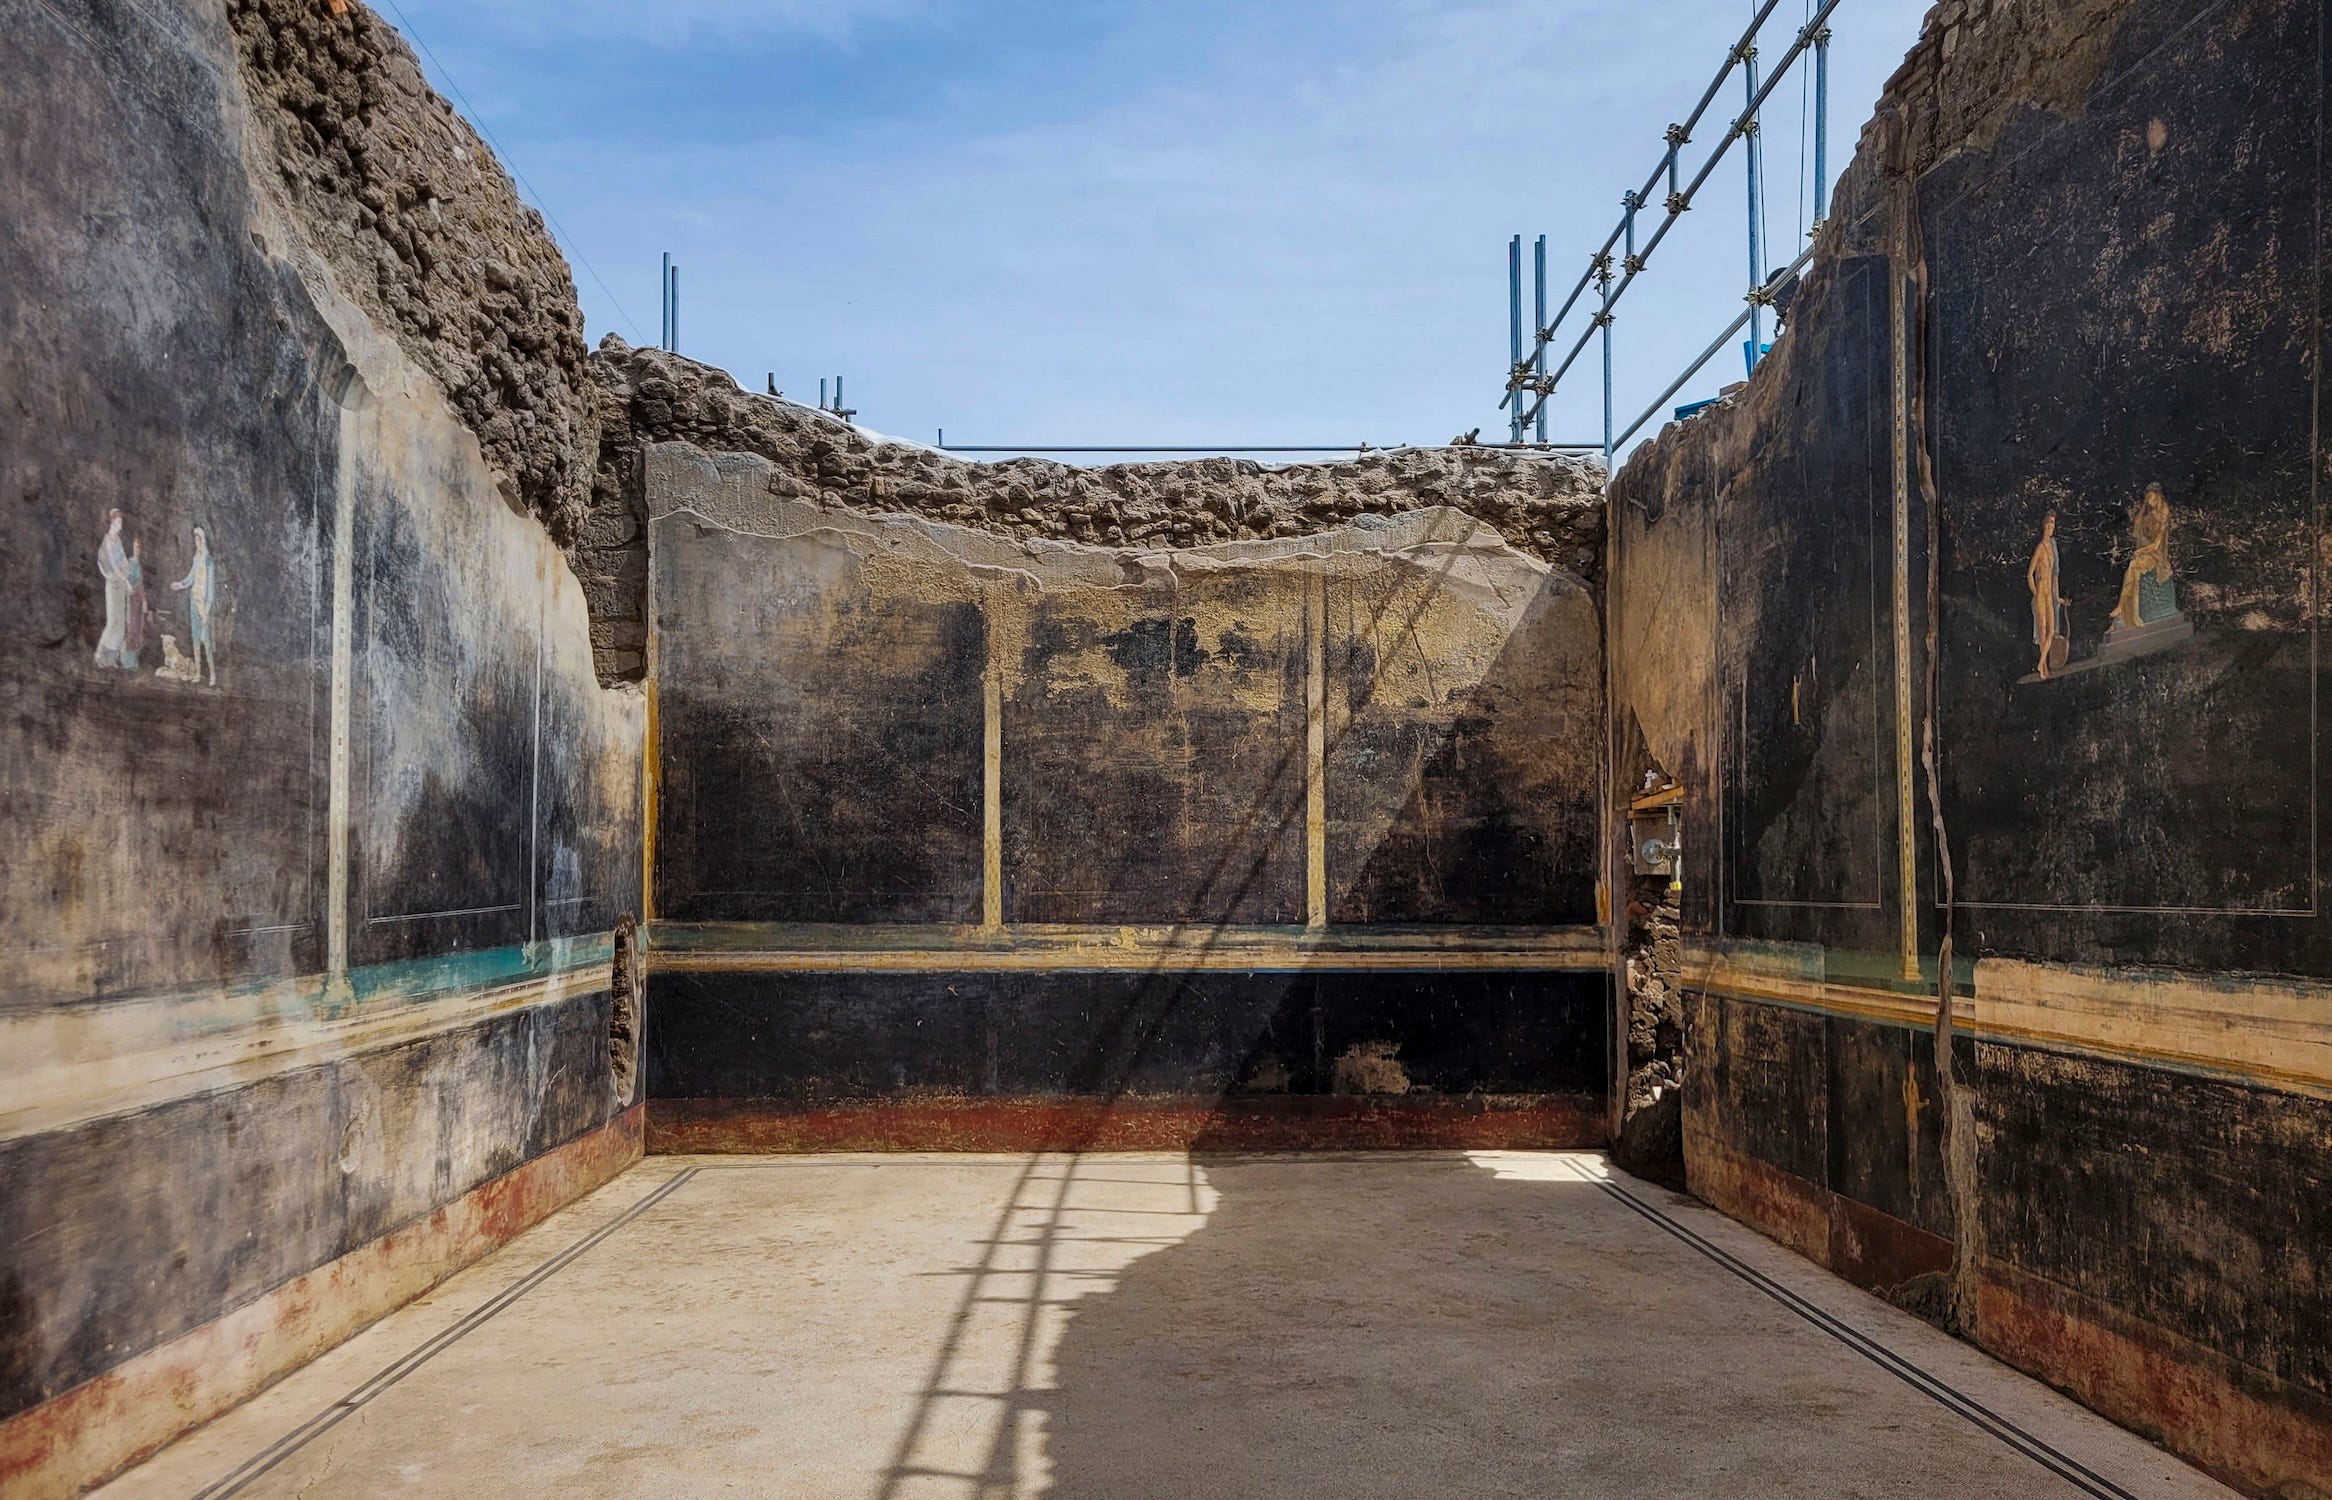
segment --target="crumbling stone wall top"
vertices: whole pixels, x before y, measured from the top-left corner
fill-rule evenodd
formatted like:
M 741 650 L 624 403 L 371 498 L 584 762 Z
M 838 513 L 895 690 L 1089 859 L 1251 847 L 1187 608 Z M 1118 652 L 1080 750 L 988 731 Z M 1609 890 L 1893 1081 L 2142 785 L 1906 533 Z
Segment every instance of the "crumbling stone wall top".
M 601 394 L 599 486 L 575 556 L 590 598 L 602 675 L 612 681 L 637 677 L 644 668 L 646 543 L 640 456 L 650 444 L 678 440 L 711 452 L 754 453 L 776 465 L 772 493 L 837 509 L 914 514 L 1013 536 L 1136 548 L 1184 547 L 1313 533 L 1362 516 L 1449 506 L 1495 528 L 1509 544 L 1599 587 L 1602 572 L 1603 468 L 1592 456 L 1464 447 L 1389 450 L 1339 462 L 1267 465 L 1225 457 L 1083 468 L 1033 458 L 971 463 L 916 444 L 881 440 L 815 408 L 745 391 L 722 371 L 609 336 L 592 358 Z
M 588 596 L 602 680 L 637 680 L 645 670 L 647 542 L 640 454 L 662 440 L 759 455 L 777 465 L 787 498 L 871 512 L 906 512 L 1015 536 L 1140 549 L 1302 535 L 1365 516 L 1451 506 L 1494 528 L 1512 545 L 1600 587 L 1603 469 L 1593 458 L 1461 447 L 1393 450 L 1341 462 L 1270 466 L 1228 458 L 1083 468 L 1034 459 L 971 464 L 914 444 L 884 441 L 812 408 L 745 392 L 721 371 L 610 337 L 591 355 L 565 258 L 484 142 L 428 85 L 404 40 L 359 0 L 226 0 L 250 108 L 253 159 L 271 164 L 304 247 L 291 247 L 383 327 L 448 396 L 514 504 L 537 516 L 566 549 Z
M 635 348 L 610 335 L 593 358 L 600 377 L 620 402 L 628 434 L 605 428 L 608 446 L 678 440 L 712 451 L 752 452 L 769 459 L 792 476 L 795 496 L 866 510 L 906 511 L 1015 535 L 1064 538 L 1102 545 L 1187 545 L 1303 534 L 1360 516 L 1449 504 L 1497 528 L 1510 544 L 1591 581 L 1600 573 L 1600 463 L 1585 456 L 1460 447 L 1387 450 L 1339 462 L 1266 465 L 1230 457 L 1083 467 L 1030 458 L 974 463 L 913 443 L 881 440 L 815 408 L 744 391 L 724 372 L 659 350 Z
M 1962 143 L 1985 147 L 2019 108 L 2034 107 L 2064 115 L 2079 112 L 2107 63 L 2118 25 L 2131 0 L 1939 0 L 1925 16 L 1920 36 L 1883 89 L 1878 115 L 1899 110 L 1904 131 L 1900 168 L 1916 176 Z
M 508 174 L 473 129 L 430 89 L 404 39 L 360 2 L 338 10 L 320 0 L 226 0 L 260 149 L 272 154 L 290 211 L 338 289 L 395 336 L 405 352 L 437 381 L 474 435 L 507 494 L 569 544 L 587 506 L 597 445 L 591 432 L 584 325 L 568 268 L 538 213 L 520 200 Z

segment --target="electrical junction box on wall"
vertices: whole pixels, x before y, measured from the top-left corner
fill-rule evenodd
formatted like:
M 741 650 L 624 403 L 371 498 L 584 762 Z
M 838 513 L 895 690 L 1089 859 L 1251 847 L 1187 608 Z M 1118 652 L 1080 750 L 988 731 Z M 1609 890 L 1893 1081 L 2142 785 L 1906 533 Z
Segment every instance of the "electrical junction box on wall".
M 1633 868 L 1638 875 L 1665 875 L 1674 879 L 1680 873 L 1682 787 L 1673 783 L 1655 786 L 1630 800 L 1628 817 Z

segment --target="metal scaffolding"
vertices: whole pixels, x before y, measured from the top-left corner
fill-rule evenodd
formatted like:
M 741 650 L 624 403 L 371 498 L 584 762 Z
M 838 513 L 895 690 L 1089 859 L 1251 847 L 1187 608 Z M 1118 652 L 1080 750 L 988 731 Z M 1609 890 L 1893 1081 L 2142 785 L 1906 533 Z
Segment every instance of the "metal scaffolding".
M 1623 194 L 1621 218 L 1590 258 L 1587 267 L 1551 321 L 1545 315 L 1545 238 L 1538 237 L 1535 315 L 1527 337 L 1523 317 L 1520 234 L 1509 243 L 1510 362 L 1500 409 L 1509 413 L 1509 432 L 1518 444 L 1533 426 L 1544 440 L 1547 401 L 1600 330 L 1603 380 L 1603 453 L 1608 466 L 1614 452 L 1743 328 L 1749 332 L 1743 355 L 1750 374 L 1766 350 L 1764 309 L 1774 304 L 1776 292 L 1810 259 L 1810 249 L 1779 274 L 1770 270 L 1764 221 L 1763 156 L 1759 133 L 1759 111 L 1796 63 L 1810 54 L 1813 60 L 1815 128 L 1812 232 L 1818 232 L 1827 210 L 1827 121 L 1829 17 L 1843 0 L 1821 0 L 1770 73 L 1760 78 L 1758 36 L 1782 0 L 1764 0 L 1685 121 L 1666 127 L 1664 154 L 1641 187 Z M 1614 309 L 1737 140 L 1744 143 L 1749 275 L 1746 311 L 1672 384 L 1650 411 L 1623 431 L 1615 431 L 1613 356 Z M 1745 107 L 1689 181 L 1680 186 L 1682 151 L 1736 68 L 1743 70 Z M 1548 352 L 1590 286 L 1597 290 L 1594 311 L 1551 374 L 1547 370 Z M 1665 212 L 1639 246 L 1638 213 L 1657 201 Z

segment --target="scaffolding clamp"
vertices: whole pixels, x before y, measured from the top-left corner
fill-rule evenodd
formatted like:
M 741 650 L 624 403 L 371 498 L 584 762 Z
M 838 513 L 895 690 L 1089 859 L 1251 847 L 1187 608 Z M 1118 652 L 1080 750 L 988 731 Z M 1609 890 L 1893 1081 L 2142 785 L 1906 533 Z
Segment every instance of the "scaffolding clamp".
M 1690 196 L 1682 192 L 1671 192 L 1666 201 L 1666 210 L 1671 215 L 1679 215 L 1691 208 Z
M 1680 124 L 1672 123 L 1666 127 L 1665 138 L 1668 144 L 1673 147 L 1679 147 L 1690 142 L 1691 138 L 1685 127 Z
M 1628 254 L 1623 263 L 1624 269 L 1631 276 L 1642 271 L 1647 263 L 1646 257 L 1640 254 Z

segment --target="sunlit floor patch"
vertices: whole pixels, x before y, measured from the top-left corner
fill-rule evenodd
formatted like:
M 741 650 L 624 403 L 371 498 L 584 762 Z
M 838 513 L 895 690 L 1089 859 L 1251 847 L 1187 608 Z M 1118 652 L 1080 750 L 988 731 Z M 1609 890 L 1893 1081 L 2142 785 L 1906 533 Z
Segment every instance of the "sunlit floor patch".
M 107 1496 L 515 1496 L 1092 1497 L 1532 1495 L 2202 1496 L 2224 1493 L 2156 1450 L 1726 1221 L 1576 1153 L 1484 1152 L 1290 1157 L 1091 1155 L 655 1159 L 119 1481 Z

